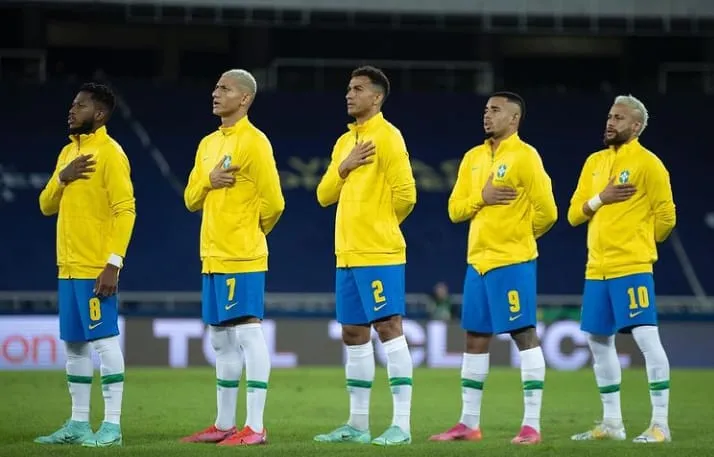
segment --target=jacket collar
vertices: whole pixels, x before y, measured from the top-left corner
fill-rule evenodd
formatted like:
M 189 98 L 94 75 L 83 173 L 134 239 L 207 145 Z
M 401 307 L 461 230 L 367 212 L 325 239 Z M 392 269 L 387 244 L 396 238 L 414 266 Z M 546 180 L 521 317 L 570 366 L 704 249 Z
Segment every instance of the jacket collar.
M 347 126 L 350 131 L 363 132 L 370 130 L 384 123 L 385 121 L 384 117 L 382 112 L 380 111 L 372 117 L 362 124 L 359 125 L 355 122 L 349 123 Z
M 483 144 L 487 149 L 491 154 L 491 151 L 494 155 L 498 154 L 506 148 L 517 145 L 517 144 L 522 143 L 517 131 L 511 135 L 505 139 L 501 141 L 496 151 L 492 151 L 491 147 L 492 143 L 492 139 L 486 139 Z
M 108 138 L 108 133 L 105 125 L 100 127 L 92 133 L 77 135 L 70 135 L 68 139 L 74 143 L 85 145 L 91 144 L 97 141 Z
M 628 142 L 622 145 L 616 150 L 614 146 L 609 146 L 608 149 L 610 152 L 618 154 L 627 154 L 627 153 L 642 149 L 642 147 L 637 136 Z
M 218 130 L 225 136 L 229 136 L 237 133 L 241 131 L 250 125 L 251 125 L 247 115 L 244 116 L 231 126 L 226 127 L 220 126 Z

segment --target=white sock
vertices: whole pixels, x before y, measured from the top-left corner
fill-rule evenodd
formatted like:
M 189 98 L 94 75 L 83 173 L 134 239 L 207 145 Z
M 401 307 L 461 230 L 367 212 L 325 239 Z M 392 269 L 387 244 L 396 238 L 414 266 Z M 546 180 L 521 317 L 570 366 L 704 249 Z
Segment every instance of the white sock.
M 588 335 L 588 341 L 593 357 L 593 368 L 601 398 L 603 406 L 603 421 L 616 426 L 621 426 L 623 422 L 622 418 L 620 394 L 621 374 L 621 367 L 615 344 L 615 336 L 604 336 Z
M 67 380 L 72 402 L 72 413 L 71 420 L 85 422 L 89 422 L 90 403 L 93 374 L 93 365 L 90 352 L 90 344 L 82 342 L 65 342 L 66 354 L 66 370 Z
M 652 407 L 652 422 L 664 426 L 668 426 L 668 414 L 670 383 L 670 368 L 668 358 L 660 340 L 659 332 L 656 326 L 641 326 L 632 329 L 632 335 L 643 354 L 645 361 Z
M 472 429 L 478 429 L 480 425 L 480 416 L 484 383 L 488 374 L 489 368 L 490 358 L 488 353 L 482 354 L 476 354 L 464 353 L 463 356 L 461 374 L 462 398 L 462 411 L 460 422 L 461 423 Z
M 371 340 L 369 342 L 361 345 L 352 345 L 346 346 L 347 350 L 347 361 L 345 366 L 346 384 L 349 392 L 350 404 L 350 416 L 348 422 L 349 425 L 358 430 L 365 431 L 369 430 L 369 417 L 370 395 L 375 373 L 375 365 L 373 344 Z
M 544 382 L 546 368 L 543 353 L 541 347 L 537 347 L 528 350 L 520 351 L 521 365 L 521 376 L 523 384 L 524 400 L 524 416 L 522 426 L 529 426 L 540 432 L 540 420 Z
M 236 326 L 237 338 L 243 349 L 246 367 L 247 407 L 246 426 L 259 433 L 263 431 L 263 420 L 269 377 L 271 369 L 270 356 L 260 323 L 251 323 Z
M 121 416 L 123 392 L 124 380 L 124 358 L 121 349 L 118 335 L 106 338 L 95 340 L 92 344 L 100 359 L 100 367 L 102 390 L 105 406 L 105 417 L 103 421 L 119 425 Z
M 210 341 L 216 354 L 217 404 L 217 414 L 214 426 L 220 430 L 229 430 L 235 426 L 237 397 L 243 364 L 243 356 L 242 351 L 237 342 L 235 327 L 229 326 L 225 327 L 215 326 L 209 326 Z
M 410 415 L 411 409 L 412 387 L 413 362 L 410 354 L 405 336 L 403 335 L 383 343 L 388 362 L 387 367 L 388 376 L 393 398 L 393 416 L 392 425 L 399 426 L 405 433 L 410 433 Z

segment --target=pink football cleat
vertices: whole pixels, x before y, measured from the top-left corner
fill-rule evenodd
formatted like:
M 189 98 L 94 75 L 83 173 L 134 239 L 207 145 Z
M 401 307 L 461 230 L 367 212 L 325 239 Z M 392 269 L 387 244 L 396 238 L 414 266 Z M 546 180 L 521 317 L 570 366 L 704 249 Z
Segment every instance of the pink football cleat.
M 236 428 L 234 427 L 228 430 L 218 430 L 215 425 L 212 425 L 206 429 L 181 439 L 181 442 L 188 443 L 218 443 L 224 440 L 228 437 L 236 433 Z
M 537 444 L 541 442 L 541 437 L 540 433 L 530 426 L 524 425 L 521 429 L 518 435 L 511 441 L 513 444 L 524 445 L 528 445 Z
M 248 426 L 245 426 L 242 430 L 228 437 L 219 443 L 218 446 L 231 446 L 254 445 L 266 444 L 267 438 L 266 429 L 264 428 L 262 432 L 258 433 L 253 430 Z
M 459 423 L 445 432 L 431 436 L 428 440 L 433 441 L 455 441 L 459 440 L 468 441 L 480 441 L 482 438 L 482 434 L 480 428 L 472 429 L 468 427 L 463 423 Z

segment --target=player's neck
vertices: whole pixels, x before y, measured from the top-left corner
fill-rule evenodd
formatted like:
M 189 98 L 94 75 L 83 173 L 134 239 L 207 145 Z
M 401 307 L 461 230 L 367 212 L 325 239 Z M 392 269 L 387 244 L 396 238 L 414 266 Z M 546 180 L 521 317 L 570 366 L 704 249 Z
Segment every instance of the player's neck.
M 495 152 L 503 141 L 515 134 L 516 132 L 514 129 L 513 131 L 509 131 L 497 137 L 493 137 L 490 139 L 491 149 Z
M 361 125 L 368 121 L 378 114 L 379 110 L 377 109 L 375 110 L 371 110 L 368 112 L 362 115 L 356 116 L 355 119 L 357 125 Z
M 230 127 L 234 125 L 244 117 L 247 115 L 247 112 L 243 110 L 239 110 L 234 113 L 230 115 L 221 118 L 222 126 L 225 127 Z

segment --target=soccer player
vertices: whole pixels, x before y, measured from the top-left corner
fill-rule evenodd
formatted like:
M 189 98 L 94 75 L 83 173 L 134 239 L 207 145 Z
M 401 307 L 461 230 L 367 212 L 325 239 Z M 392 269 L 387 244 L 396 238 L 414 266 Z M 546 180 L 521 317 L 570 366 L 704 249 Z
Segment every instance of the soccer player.
M 668 171 L 658 157 L 641 145 L 639 138 L 648 124 L 648 111 L 640 100 L 630 95 L 616 97 L 607 118 L 604 142 L 607 148 L 591 154 L 585 162 L 568 211 L 568 220 L 573 227 L 588 222 L 588 256 L 582 306 L 581 329 L 586 332 L 593 357 L 593 368 L 603 407 L 603 421 L 590 431 L 574 435 L 573 440 L 626 439 L 620 404 L 621 368 L 615 345 L 615 333 L 631 333 L 645 359 L 652 409 L 650 426 L 633 441 L 640 443 L 669 442 L 671 438 L 668 422 L 669 388 L 669 361 L 659 337 L 652 265 L 658 260 L 656 244 L 665 241 L 675 226 L 676 214 Z
M 202 261 L 202 312 L 216 356 L 217 396 L 217 417 L 213 425 L 181 440 L 185 442 L 211 442 L 223 446 L 263 444 L 268 440 L 263 420 L 270 370 L 270 357 L 261 325 L 264 314 L 265 273 L 268 269 L 268 250 L 266 238 L 282 215 L 285 204 L 271 144 L 265 134 L 253 125 L 248 118 L 248 111 L 256 96 L 257 85 L 253 76 L 245 70 L 235 69 L 223 73 L 213 91 L 213 114 L 221 118 L 221 126 L 200 141 L 184 195 L 185 205 L 192 212 L 202 210 L 200 253 Z M 247 414 L 245 425 L 241 430 L 236 430 L 235 421 L 238 386 L 244 362 L 246 368 Z
M 545 361 L 536 332 L 536 261 L 538 253 L 536 240 L 545 234 L 557 221 L 557 210 L 550 179 L 544 168 L 539 152 L 519 137 L 518 129 L 525 113 L 525 103 L 519 95 L 508 92 L 497 92 L 488 99 L 484 113 L 485 142 L 469 150 L 462 159 L 455 184 L 448 202 L 449 218 L 455 223 L 469 221 L 467 268 L 464 285 L 462 311 L 462 326 L 466 332 L 466 347 L 461 368 L 462 414 L 458 424 L 445 432 L 432 436 L 433 441 L 469 440 L 478 442 L 482 437 L 480 423 L 482 394 L 489 367 L 489 344 L 494 334 L 509 333 L 520 351 L 521 371 L 525 410 L 520 432 L 511 442 L 515 444 L 535 444 L 541 441 L 540 418 L 545 371 Z
M 115 107 L 115 96 L 107 86 L 88 82 L 81 86 L 69 110 L 68 122 L 70 143 L 61 150 L 55 170 L 39 197 L 40 210 L 44 216 L 58 215 L 57 226 L 58 299 L 60 336 L 66 347 L 66 375 L 72 402 L 72 417 L 54 433 L 37 438 L 35 442 L 45 444 L 81 444 L 88 447 L 122 446 L 122 435 L 120 424 L 124 378 L 124 359 L 119 340 L 117 291 L 119 274 L 132 235 L 135 219 L 135 202 L 129 162 L 121 146 L 108 134 L 106 126 Z M 89 422 L 90 400 L 94 368 L 90 353 L 90 347 L 99 354 L 102 391 L 105 408 L 105 418 L 97 432 L 93 433 Z
M 347 423 L 328 433 L 315 436 L 317 442 L 336 442 L 371 443 L 378 445 L 401 445 L 411 443 L 410 420 L 413 363 L 402 327 L 402 317 L 405 313 L 405 278 L 406 244 L 399 226 L 415 207 L 416 189 L 406 145 L 400 131 L 383 117 L 381 109 L 390 89 L 389 81 L 382 71 L 369 65 L 355 69 L 352 73 L 346 96 L 347 112 L 355 121 L 334 145 L 330 163 L 317 188 L 317 199 L 324 208 L 337 202 L 335 236 L 336 272 L 336 316 L 342 327 L 342 337 L 347 350 L 346 375 L 350 401 L 350 415 Z M 371 389 L 375 373 L 375 364 L 371 333 L 373 325 L 382 342 L 388 359 L 387 369 L 393 398 L 393 417 L 391 426 L 380 436 L 372 440 L 369 428 L 369 406 Z

